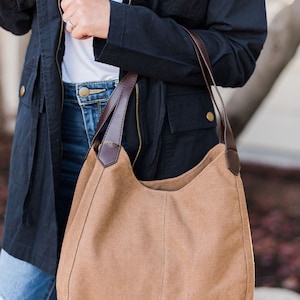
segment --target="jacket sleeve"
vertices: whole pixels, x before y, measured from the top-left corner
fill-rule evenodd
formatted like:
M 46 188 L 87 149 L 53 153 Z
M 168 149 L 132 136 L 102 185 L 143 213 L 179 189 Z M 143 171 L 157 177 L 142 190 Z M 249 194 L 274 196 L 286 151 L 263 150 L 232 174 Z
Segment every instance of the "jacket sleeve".
M 200 85 L 204 83 L 191 41 L 184 29 L 174 19 L 161 17 L 146 7 L 125 5 L 111 1 L 111 20 L 108 40 L 94 39 L 94 46 L 95 60 L 114 65 L 139 74 L 169 82 Z M 201 37 L 205 44 L 210 58 L 216 82 L 221 86 L 233 87 L 242 86 L 249 78 L 255 68 L 255 64 L 265 41 L 267 28 L 265 6 L 265 0 L 210 0 L 206 9 L 206 19 L 199 28 L 191 28 Z
M 0 0 L 0 26 L 5 29 L 17 35 L 21 35 L 27 33 L 31 28 L 32 19 L 35 8 L 35 0 Z

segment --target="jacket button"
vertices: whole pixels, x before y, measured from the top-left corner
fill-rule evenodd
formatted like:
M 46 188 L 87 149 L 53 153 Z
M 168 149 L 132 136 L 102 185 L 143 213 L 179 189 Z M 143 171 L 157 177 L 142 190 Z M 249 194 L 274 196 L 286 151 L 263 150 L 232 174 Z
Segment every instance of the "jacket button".
M 206 115 L 206 119 L 210 122 L 213 122 L 215 119 L 215 117 L 213 113 L 212 112 L 208 112 Z
M 25 95 L 25 92 L 26 90 L 24 85 L 22 85 L 20 89 L 20 93 L 19 91 L 21 97 Z
M 79 94 L 80 96 L 85 98 L 89 96 L 90 93 L 88 88 L 87 87 L 83 87 L 79 89 Z

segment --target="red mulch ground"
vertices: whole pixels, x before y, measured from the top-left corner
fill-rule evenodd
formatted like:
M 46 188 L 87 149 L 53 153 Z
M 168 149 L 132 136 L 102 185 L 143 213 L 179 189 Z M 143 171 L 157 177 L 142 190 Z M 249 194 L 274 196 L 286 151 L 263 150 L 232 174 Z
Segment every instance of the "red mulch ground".
M 256 265 L 256 278 L 257 286 L 284 287 L 295 291 L 300 292 L 300 183 L 300 170 L 292 170 L 278 169 L 266 166 L 258 165 L 243 165 L 242 173 L 248 204 L 250 220 L 252 231 Z M 3 229 L 3 217 L 7 193 L 7 179 L 9 167 L 9 158 L 12 138 L 6 135 L 0 134 L 0 242 Z
M 256 280 L 257 286 L 284 287 L 300 293 L 300 169 L 281 169 L 258 165 L 244 165 L 242 175 L 247 198 L 256 264 Z

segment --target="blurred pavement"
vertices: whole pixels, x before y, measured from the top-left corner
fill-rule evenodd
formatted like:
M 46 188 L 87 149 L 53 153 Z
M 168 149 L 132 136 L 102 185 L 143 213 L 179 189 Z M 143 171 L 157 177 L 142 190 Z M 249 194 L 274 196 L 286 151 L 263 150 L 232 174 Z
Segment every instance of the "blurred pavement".
M 300 300 L 300 295 L 287 289 L 273 288 L 259 287 L 261 288 L 256 288 L 255 293 L 254 300 Z

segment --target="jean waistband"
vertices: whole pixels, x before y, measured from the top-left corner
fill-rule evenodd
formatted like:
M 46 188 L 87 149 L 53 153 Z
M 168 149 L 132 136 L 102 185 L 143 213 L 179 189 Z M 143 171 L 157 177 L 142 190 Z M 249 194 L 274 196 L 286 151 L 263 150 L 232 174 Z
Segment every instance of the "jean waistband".
M 118 80 L 110 80 L 106 81 L 96 81 L 92 82 L 74 83 L 69 83 L 63 82 L 64 90 L 64 96 L 65 100 L 71 99 L 76 99 L 79 103 L 87 103 L 99 100 L 100 99 L 104 99 L 109 98 L 112 91 L 118 84 Z

